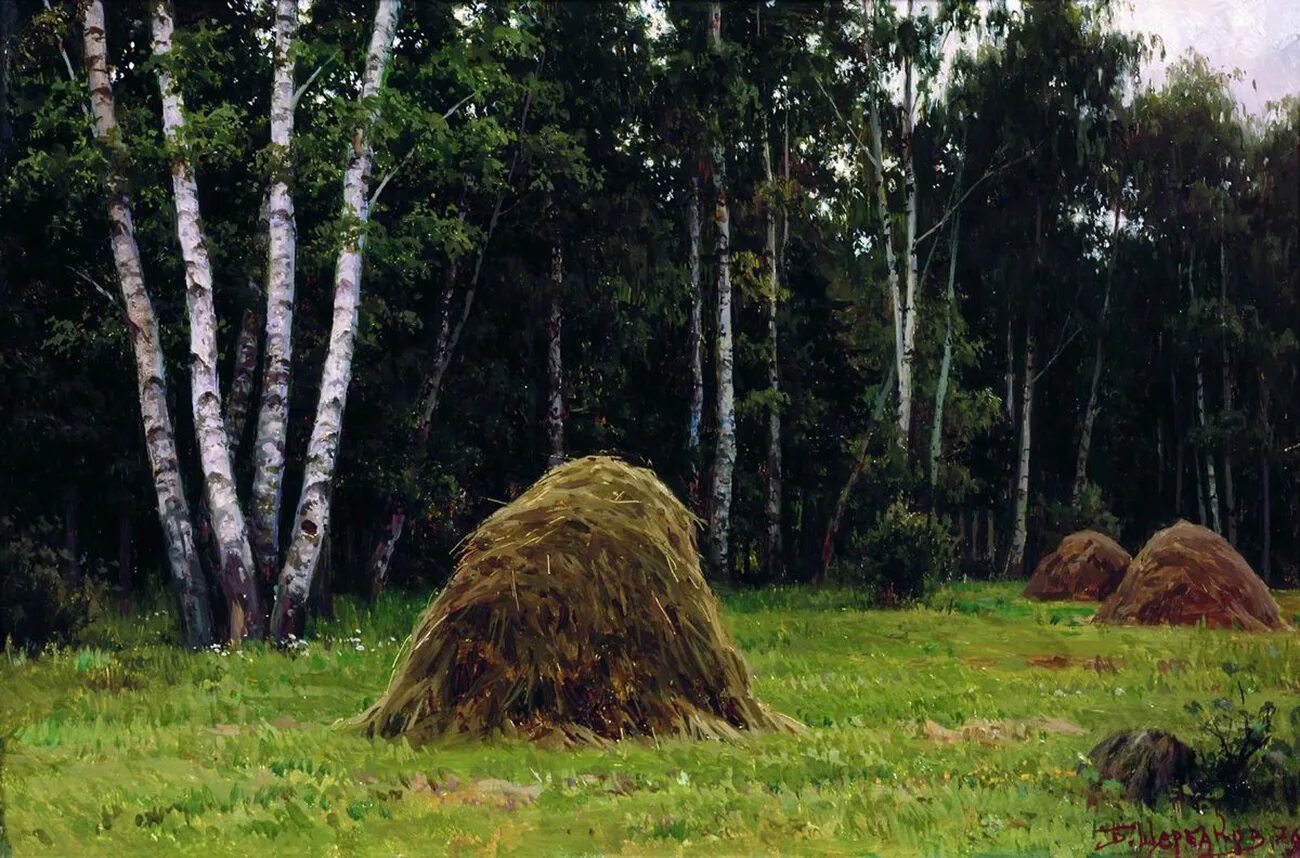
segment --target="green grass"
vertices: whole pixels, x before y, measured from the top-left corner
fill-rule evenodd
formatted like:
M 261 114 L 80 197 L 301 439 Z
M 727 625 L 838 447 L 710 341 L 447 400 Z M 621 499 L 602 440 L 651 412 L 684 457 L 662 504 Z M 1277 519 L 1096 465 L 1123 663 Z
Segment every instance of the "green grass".
M 679 854 L 1079 855 L 1093 851 L 1095 826 L 1136 818 L 1167 830 L 1207 823 L 1190 811 L 1146 812 L 1117 801 L 1089 808 L 1084 780 L 1073 773 L 1081 755 L 1111 730 L 1153 724 L 1193 737 L 1194 722 L 1183 706 L 1227 690 L 1226 662 L 1234 663 L 1253 703 L 1272 698 L 1287 709 L 1300 681 L 1300 650 L 1292 633 L 1249 635 L 1200 629 L 1114 629 L 1087 625 L 1088 606 L 1034 604 L 1016 598 L 1017 585 L 967 585 L 942 591 L 925 607 L 900 611 L 868 611 L 852 592 L 790 589 L 728 595 L 726 621 L 755 671 L 759 696 L 812 728 L 803 737 L 759 736 L 741 743 L 627 742 L 609 751 L 544 751 L 524 745 L 450 743 L 414 749 L 402 742 L 370 741 L 338 726 L 377 695 L 422 604 L 393 598 L 371 611 L 350 603 L 296 655 L 261 649 L 188 655 L 171 646 L 170 620 L 160 612 L 98 623 L 83 646 L 27 659 L 0 656 L 0 730 L 10 735 L 4 783 L 8 835 L 15 855 L 282 855 Z M 971 719 L 1023 721 L 1048 717 L 1079 725 L 1081 735 L 1031 729 L 1028 737 L 996 744 L 936 742 L 922 731 L 927 719 L 952 729 Z M 1109 659 L 1117 671 L 1032 666 L 1031 658 Z M 1300 608 L 1300 595 L 1282 599 L 1288 618 Z M 1233 820 L 1259 826 L 1283 819 Z

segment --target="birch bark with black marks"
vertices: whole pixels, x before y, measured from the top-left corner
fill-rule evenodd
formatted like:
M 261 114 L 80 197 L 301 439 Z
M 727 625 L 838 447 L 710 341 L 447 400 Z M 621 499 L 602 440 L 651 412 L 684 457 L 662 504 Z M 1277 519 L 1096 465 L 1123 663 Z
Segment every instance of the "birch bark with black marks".
M 882 132 L 879 106 L 875 97 L 869 97 L 868 124 L 870 154 L 873 162 L 871 172 L 876 211 L 881 231 L 880 240 L 885 250 L 887 270 L 886 274 L 891 303 L 895 343 L 895 362 L 894 373 L 900 394 L 903 389 L 903 378 L 906 373 L 910 377 L 910 365 L 905 369 L 905 338 L 904 299 L 899 278 L 893 232 L 892 216 L 889 208 L 887 187 L 884 171 Z M 865 57 L 870 62 L 875 54 L 871 40 L 870 0 L 862 0 L 864 34 L 863 41 Z M 900 395 L 898 425 L 905 427 L 910 423 L 910 410 L 905 423 L 902 413 L 903 409 Z M 905 428 L 896 440 L 902 450 L 906 450 L 907 433 Z
M 733 336 L 732 287 L 730 272 L 730 220 L 726 181 L 725 147 L 720 139 L 713 142 L 715 205 L 714 218 L 717 264 L 716 312 L 717 444 L 713 468 L 709 512 L 709 560 L 714 576 L 725 577 L 729 576 L 730 516 L 736 451 L 733 364 Z M 713 1 L 709 11 L 709 37 L 714 56 L 722 54 L 721 21 L 721 4 Z
M 254 473 L 251 500 L 251 529 L 257 565 L 263 581 L 273 580 L 280 555 L 280 527 L 292 367 L 292 326 L 295 303 L 296 221 L 291 187 L 292 147 L 295 113 L 294 60 L 293 43 L 298 25 L 298 0 L 276 0 L 273 51 L 273 76 L 270 113 L 270 153 L 271 173 L 268 197 L 268 249 L 265 354 L 262 388 L 254 450 Z
M 1030 483 L 1030 459 L 1032 436 L 1032 417 L 1035 382 L 1035 344 L 1031 334 L 1026 336 L 1024 367 L 1020 411 L 1019 452 L 1017 464 L 1013 510 L 1011 542 L 1008 549 L 1003 577 L 1019 576 L 1023 570 L 1027 540 L 1027 521 Z
M 687 210 L 688 232 L 688 270 L 689 274 L 688 291 L 690 303 L 687 347 L 691 376 L 691 390 L 687 432 L 687 444 L 694 479 L 698 479 L 698 453 L 700 444 L 705 394 L 703 352 L 703 302 L 701 286 L 700 253 L 701 222 L 700 217 L 700 181 L 697 175 L 692 177 L 692 181 Z
M 916 98 L 912 57 L 906 56 L 904 62 L 904 83 L 902 121 L 903 166 L 904 170 L 906 273 L 903 303 L 900 309 L 901 321 L 901 339 L 898 345 L 899 365 L 898 373 L 899 393 L 898 421 L 900 446 L 906 455 L 910 433 L 913 398 L 913 376 L 916 318 L 916 301 L 918 281 L 918 260 L 917 225 L 918 207 L 915 165 L 914 127 Z M 913 0 L 907 0 L 907 19 L 913 18 Z
M 213 301 L 213 278 L 200 215 L 196 180 L 186 149 L 184 103 L 169 66 L 172 54 L 173 22 L 170 3 L 160 0 L 152 13 L 153 52 L 159 63 L 157 75 L 161 94 L 163 133 L 170 151 L 172 183 L 177 219 L 177 235 L 185 265 L 186 302 L 190 333 L 191 399 L 197 444 L 214 536 L 220 555 L 216 572 L 229 612 L 229 637 L 236 644 L 245 637 L 261 638 L 265 632 L 260 596 L 254 575 L 253 556 L 234 481 L 230 438 L 224 418 L 218 373 L 217 322 Z
M 1117 187 L 1115 203 L 1111 245 L 1107 268 L 1103 299 L 1094 351 L 1093 369 L 1090 379 L 1089 395 L 1084 411 L 1074 477 L 1071 493 L 1071 507 L 1077 510 L 1087 481 L 1087 467 L 1093 430 L 1098 411 L 1098 398 L 1104 358 L 1104 344 L 1106 335 L 1114 270 L 1118 253 L 1118 244 L 1120 228 L 1121 204 L 1120 188 Z
M 82 8 L 87 82 L 96 138 L 107 157 L 107 211 L 110 228 L 110 244 L 119 281 L 135 362 L 137 389 L 146 449 L 152 474 L 169 573 L 179 599 L 182 630 L 187 646 L 195 650 L 213 643 L 213 627 L 206 585 L 202 573 L 176 451 L 175 434 L 167 402 L 166 376 L 157 320 L 144 280 L 139 250 L 135 238 L 125 176 L 126 152 L 117 123 L 107 55 L 103 6 L 100 0 L 88 0 Z
M 363 73 L 361 101 L 370 108 L 366 124 L 354 130 L 347 155 L 342 216 L 345 230 L 335 268 L 333 318 L 322 374 L 318 403 L 306 458 L 303 484 L 295 515 L 294 529 L 278 580 L 275 605 L 272 614 L 272 634 L 282 642 L 290 632 L 300 633 L 303 614 L 320 555 L 326 522 L 329 515 L 333 479 L 352 367 L 359 307 L 365 227 L 369 217 L 369 190 L 373 160 L 366 126 L 377 120 L 377 100 L 395 37 L 400 0 L 379 0 Z
M 768 135 L 768 123 L 765 113 L 762 122 L 762 142 L 765 176 L 769 196 L 765 204 L 765 221 L 766 235 L 765 258 L 768 280 L 767 324 L 768 330 L 768 380 L 771 397 L 767 425 L 767 490 L 765 506 L 766 529 L 765 548 L 766 561 L 765 565 L 768 577 L 775 580 L 784 577 L 782 526 L 782 465 L 778 325 L 780 282 L 777 261 L 777 233 L 775 215 L 775 188 Z
M 549 283 L 546 291 L 547 301 L 546 335 L 547 339 L 547 408 L 545 420 L 548 454 L 547 468 L 553 468 L 563 463 L 565 458 L 564 435 L 564 410 L 562 344 L 562 288 L 564 276 L 562 248 L 557 241 L 552 247 Z
M 1209 509 L 1205 522 L 1217 533 L 1223 533 L 1218 497 L 1217 483 L 1213 449 L 1207 443 L 1204 450 L 1204 467 L 1205 489 L 1204 501 Z M 1196 403 L 1198 424 L 1203 434 L 1207 428 L 1207 414 L 1205 388 L 1201 362 L 1201 349 L 1198 343 L 1193 350 L 1193 359 L 1196 382 Z M 1195 316 L 1197 308 L 1197 301 L 1195 291 L 1195 252 L 1194 247 L 1191 252 L 1188 269 L 1188 287 L 1191 310 Z

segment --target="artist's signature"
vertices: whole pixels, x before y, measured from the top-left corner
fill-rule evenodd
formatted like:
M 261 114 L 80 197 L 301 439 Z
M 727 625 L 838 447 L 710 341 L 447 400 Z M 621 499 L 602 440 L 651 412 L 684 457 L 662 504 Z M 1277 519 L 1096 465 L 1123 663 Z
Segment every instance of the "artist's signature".
M 1300 825 L 1277 825 L 1261 828 L 1250 826 L 1232 826 L 1222 817 L 1218 817 L 1215 823 L 1183 828 L 1160 829 L 1154 823 L 1126 822 L 1094 826 L 1094 852 L 1111 852 L 1115 854 L 1131 854 L 1148 858 L 1167 856 L 1174 858 L 1221 858 L 1244 855 L 1270 855 L 1300 858 Z

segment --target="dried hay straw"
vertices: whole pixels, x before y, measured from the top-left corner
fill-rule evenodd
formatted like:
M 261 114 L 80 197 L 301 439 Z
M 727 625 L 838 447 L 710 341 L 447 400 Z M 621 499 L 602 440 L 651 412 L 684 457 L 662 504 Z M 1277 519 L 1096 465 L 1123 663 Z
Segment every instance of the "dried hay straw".
M 734 739 L 744 730 L 799 731 L 798 723 L 767 708 L 752 697 L 748 668 L 719 621 L 718 602 L 702 575 L 695 540 L 696 519 L 650 471 L 596 455 L 557 466 L 514 501 L 493 514 L 465 541 L 452 580 L 419 619 L 408 658 L 396 669 L 386 693 L 356 721 L 369 735 L 405 736 L 417 742 L 449 734 L 518 736 L 567 744 L 599 744 L 623 737 L 681 735 L 698 738 Z
M 1268 589 L 1243 558 L 1223 537 L 1201 526 L 1182 521 L 1153 535 L 1134 559 L 1118 589 L 1101 605 L 1094 620 L 1103 623 L 1194 625 L 1202 623 L 1211 628 L 1239 628 L 1252 631 L 1287 628 Z
M 1037 565 L 1022 596 L 1044 600 L 1102 601 L 1120 585 L 1131 558 L 1130 554 L 1108 536 L 1093 530 L 1082 530 L 1066 536 L 1055 551 L 1043 557 Z

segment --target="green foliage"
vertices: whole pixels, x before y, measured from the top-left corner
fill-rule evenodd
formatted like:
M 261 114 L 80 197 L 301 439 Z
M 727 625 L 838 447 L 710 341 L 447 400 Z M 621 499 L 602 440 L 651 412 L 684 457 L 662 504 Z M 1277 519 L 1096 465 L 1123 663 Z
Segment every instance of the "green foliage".
M 1248 691 L 1258 691 L 1258 683 L 1250 674 L 1250 669 L 1229 661 L 1222 666 L 1229 682 L 1236 686 L 1236 695 L 1215 697 L 1206 704 L 1195 701 L 1187 704 L 1187 711 L 1200 720 L 1199 728 L 1206 747 L 1201 754 L 1202 779 L 1199 789 L 1201 799 L 1234 814 L 1253 808 L 1275 807 L 1294 814 L 1300 802 L 1300 759 L 1295 750 L 1295 732 L 1300 726 L 1300 707 L 1293 707 L 1289 712 L 1287 725 L 1291 740 L 1284 739 L 1274 722 L 1278 707 L 1269 699 L 1254 707 L 1247 704 Z
M 49 546 L 50 532 L 18 531 L 11 520 L 0 520 L 0 643 L 5 651 L 18 650 L 35 654 L 47 644 L 68 644 L 89 619 L 91 611 L 90 597 L 86 589 L 74 589 L 65 582 L 62 569 L 72 558 Z
M 952 536 L 935 516 L 911 510 L 901 502 L 895 502 L 888 507 L 875 526 L 864 535 L 858 552 L 861 559 L 862 578 L 854 582 L 871 590 L 878 605 L 891 606 L 921 601 L 940 583 L 948 580 L 954 575 L 956 550 Z

